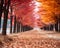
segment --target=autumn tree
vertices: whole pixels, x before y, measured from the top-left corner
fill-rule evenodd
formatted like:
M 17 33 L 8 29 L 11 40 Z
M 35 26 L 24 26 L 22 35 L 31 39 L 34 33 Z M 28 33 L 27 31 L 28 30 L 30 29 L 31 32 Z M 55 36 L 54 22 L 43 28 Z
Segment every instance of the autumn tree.
M 8 0 L 5 0 L 4 3 L 4 15 L 3 26 L 2 35 L 6 35 L 7 24 L 8 16 L 9 8 L 10 4 L 10 0 L 6 1 Z
M 4 0 L 0 0 L 0 28 L 1 26 L 1 20 L 3 9 Z

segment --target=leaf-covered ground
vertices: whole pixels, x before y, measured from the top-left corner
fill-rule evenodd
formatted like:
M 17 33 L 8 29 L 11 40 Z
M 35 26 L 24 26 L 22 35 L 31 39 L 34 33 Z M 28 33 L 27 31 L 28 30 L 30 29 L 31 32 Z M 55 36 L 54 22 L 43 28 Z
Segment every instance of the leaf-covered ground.
M 59 36 L 60 38 L 60 34 L 55 32 L 51 32 L 50 30 L 50 32 L 46 31 L 41 31 L 31 30 L 33 31 L 21 32 L 23 33 L 14 34 L 10 35 L 12 34 L 5 36 L 0 35 L 0 48 L 60 48 L 60 40 Z

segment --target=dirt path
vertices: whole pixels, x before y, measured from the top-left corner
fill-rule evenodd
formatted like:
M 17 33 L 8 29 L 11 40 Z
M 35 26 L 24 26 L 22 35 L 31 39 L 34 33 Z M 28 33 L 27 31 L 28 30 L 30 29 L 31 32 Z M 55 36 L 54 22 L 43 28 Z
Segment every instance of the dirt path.
M 0 48 L 60 48 L 60 37 L 59 39 L 60 35 L 60 34 L 55 32 L 49 31 L 51 32 L 45 31 L 40 31 L 32 30 L 30 31 L 24 32 L 16 34 L 9 35 L 5 36 L 0 36 Z M 49 38 L 49 36 L 50 36 L 50 37 Z

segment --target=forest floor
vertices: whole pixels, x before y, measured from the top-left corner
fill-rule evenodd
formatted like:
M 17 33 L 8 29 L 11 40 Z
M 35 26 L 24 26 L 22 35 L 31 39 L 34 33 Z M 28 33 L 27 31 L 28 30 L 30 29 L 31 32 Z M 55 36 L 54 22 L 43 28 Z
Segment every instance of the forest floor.
M 35 30 L 31 30 L 29 31 L 23 32 L 12 34 L 11 34 L 4 36 L 0 35 L 0 48 L 60 48 L 60 33 L 55 32 L 51 31 L 45 31 L 41 30 L 39 31 Z

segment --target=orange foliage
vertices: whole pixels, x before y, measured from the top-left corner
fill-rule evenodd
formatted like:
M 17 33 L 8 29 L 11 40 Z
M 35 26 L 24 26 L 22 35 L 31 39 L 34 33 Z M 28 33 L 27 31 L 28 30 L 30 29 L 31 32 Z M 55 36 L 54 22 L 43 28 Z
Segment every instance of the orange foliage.
M 55 17 L 55 14 L 60 14 L 60 9 L 59 9 L 60 7 L 59 4 L 57 4 L 56 0 L 37 0 L 37 1 L 42 3 L 42 8 L 43 8 L 43 11 L 40 12 L 39 10 L 39 14 L 43 14 L 41 15 L 42 17 L 41 17 L 42 18 L 42 22 L 44 22 L 45 24 L 51 24 L 51 23 L 55 23 L 56 20 L 54 18 Z M 41 12 L 42 12 L 42 13 Z M 44 13 L 43 13 L 44 12 Z

